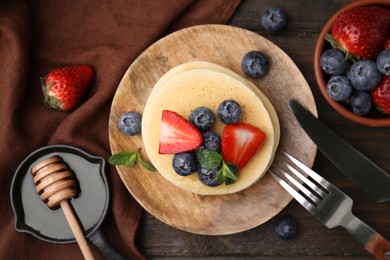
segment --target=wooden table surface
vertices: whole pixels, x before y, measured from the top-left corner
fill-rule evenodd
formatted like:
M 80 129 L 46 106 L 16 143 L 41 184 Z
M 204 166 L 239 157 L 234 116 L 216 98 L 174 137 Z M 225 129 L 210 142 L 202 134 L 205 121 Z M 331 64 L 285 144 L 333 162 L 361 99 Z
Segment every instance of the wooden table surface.
M 161 222 L 145 211 L 143 215 L 136 239 L 137 246 L 148 259 L 177 258 L 205 258 L 220 259 L 229 258 L 240 259 L 244 258 L 273 259 L 373 259 L 370 255 L 364 251 L 362 246 L 342 228 L 329 230 L 319 222 L 296 201 L 292 201 L 282 212 L 266 223 L 250 230 L 233 235 L 219 236 L 207 236 L 188 233 L 171 227 Z M 389 128 L 376 128 L 359 125 L 345 119 L 334 111 L 326 102 L 318 90 L 314 75 L 313 62 L 314 49 L 317 38 L 322 27 L 330 16 L 337 10 L 351 1 L 347 0 L 296 0 L 292 1 L 280 0 L 244 0 L 228 24 L 256 32 L 273 42 L 291 57 L 303 74 L 311 88 L 316 102 L 320 119 L 332 129 L 386 171 L 390 172 L 388 148 L 390 144 L 390 137 Z M 388 239 L 390 239 L 390 202 L 379 204 L 370 199 L 353 183 L 330 163 L 322 154 L 318 152 L 313 169 L 338 187 L 354 200 L 353 212 L 360 218 Z M 269 6 L 280 6 L 287 12 L 289 20 L 287 28 L 279 34 L 270 34 L 263 29 L 260 23 L 260 13 Z M 275 233 L 275 223 L 278 218 L 287 214 L 293 216 L 299 223 L 299 233 L 297 237 L 291 240 L 280 240 Z

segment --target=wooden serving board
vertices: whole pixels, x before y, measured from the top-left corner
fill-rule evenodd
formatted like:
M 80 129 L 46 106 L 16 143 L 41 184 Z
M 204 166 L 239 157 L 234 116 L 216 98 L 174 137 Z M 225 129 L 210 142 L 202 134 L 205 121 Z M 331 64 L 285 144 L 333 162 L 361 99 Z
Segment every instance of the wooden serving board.
M 178 31 L 156 42 L 141 54 L 131 65 L 120 82 L 112 104 L 109 123 L 109 136 L 112 153 L 115 153 L 143 148 L 141 135 L 130 137 L 123 134 L 118 130 L 118 119 L 125 111 L 136 111 L 142 114 L 144 106 L 151 90 L 160 77 L 174 66 L 187 62 L 197 60 L 209 61 L 226 67 L 245 77 L 240 68 L 242 57 L 251 50 L 261 51 L 267 55 L 270 61 L 270 72 L 261 80 L 250 80 L 270 99 L 278 114 L 281 127 L 281 136 L 277 158 L 281 149 L 287 151 L 311 167 L 316 154 L 316 147 L 299 126 L 288 106 L 288 100 L 294 98 L 310 110 L 313 114 L 317 115 L 316 105 L 310 89 L 302 74 L 290 58 L 274 44 L 257 34 L 246 30 L 224 25 L 201 25 Z M 121 166 L 117 167 L 120 176 L 129 191 L 140 204 L 151 214 L 167 224 L 182 230 L 198 234 L 219 235 L 237 233 L 257 226 L 269 220 L 283 209 L 293 199 L 268 173 L 259 181 L 247 189 L 230 195 L 214 196 L 203 196 L 191 193 L 173 185 L 158 173 L 152 173 L 137 165 L 132 168 Z M 143 149 L 142 156 L 148 158 Z

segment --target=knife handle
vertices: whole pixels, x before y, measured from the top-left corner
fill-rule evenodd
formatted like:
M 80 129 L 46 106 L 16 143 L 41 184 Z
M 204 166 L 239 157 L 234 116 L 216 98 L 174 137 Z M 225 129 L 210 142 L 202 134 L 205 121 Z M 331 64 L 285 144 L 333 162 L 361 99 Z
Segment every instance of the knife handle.
M 384 237 L 377 233 L 371 237 L 367 242 L 365 245 L 365 249 L 369 252 L 375 257 L 380 260 L 390 260 L 390 242 L 385 239 Z

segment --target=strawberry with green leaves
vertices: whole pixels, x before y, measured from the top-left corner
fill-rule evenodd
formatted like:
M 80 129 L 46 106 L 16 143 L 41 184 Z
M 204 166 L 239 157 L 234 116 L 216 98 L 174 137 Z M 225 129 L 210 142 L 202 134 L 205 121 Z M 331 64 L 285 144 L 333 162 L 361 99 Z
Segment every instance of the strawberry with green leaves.
M 60 110 L 72 110 L 81 103 L 82 99 L 86 94 L 94 78 L 94 70 L 88 65 L 83 65 L 81 66 L 74 66 L 64 67 L 52 70 L 45 78 L 41 78 L 44 97 L 44 103 L 49 107 Z
M 349 9 L 339 14 L 334 21 L 332 28 L 332 34 L 328 34 L 326 38 L 332 45 L 335 48 L 341 49 L 347 54 L 347 58 L 352 56 L 359 59 L 375 59 L 378 54 L 382 49 L 387 39 L 390 26 L 390 12 L 385 8 L 374 6 L 364 6 Z
M 390 114 L 390 76 L 383 76 L 382 79 L 378 85 L 372 90 L 371 91 L 372 98 L 372 102 L 376 105 L 378 109 L 384 113 L 389 114 Z

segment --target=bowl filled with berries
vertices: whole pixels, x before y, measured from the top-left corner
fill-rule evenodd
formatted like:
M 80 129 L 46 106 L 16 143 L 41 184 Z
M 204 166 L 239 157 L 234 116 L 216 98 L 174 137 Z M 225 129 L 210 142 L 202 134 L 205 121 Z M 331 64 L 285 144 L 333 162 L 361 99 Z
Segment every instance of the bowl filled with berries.
M 338 113 L 354 122 L 364 125 L 379 127 L 390 126 L 390 4 L 387 0 L 359 0 L 351 3 L 338 10 L 327 22 L 321 31 L 316 44 L 314 56 L 314 68 L 317 83 L 322 94 L 326 100 Z

